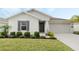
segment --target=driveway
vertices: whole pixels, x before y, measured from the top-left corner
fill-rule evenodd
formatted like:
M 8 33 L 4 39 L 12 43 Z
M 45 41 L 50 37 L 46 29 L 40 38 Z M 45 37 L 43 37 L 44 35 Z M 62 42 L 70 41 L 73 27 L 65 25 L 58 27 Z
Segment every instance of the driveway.
M 58 39 L 58 40 L 62 41 L 62 42 L 70 47 L 74 50 L 79 51 L 79 35 L 71 34 L 55 34 L 55 35 Z

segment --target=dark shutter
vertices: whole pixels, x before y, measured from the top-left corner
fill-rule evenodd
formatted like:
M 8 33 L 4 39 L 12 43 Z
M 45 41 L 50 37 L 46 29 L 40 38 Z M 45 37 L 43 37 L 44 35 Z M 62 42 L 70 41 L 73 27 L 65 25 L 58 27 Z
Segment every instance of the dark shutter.
M 26 21 L 26 30 L 29 31 L 29 21 Z
M 18 21 L 18 31 L 20 31 L 20 21 Z

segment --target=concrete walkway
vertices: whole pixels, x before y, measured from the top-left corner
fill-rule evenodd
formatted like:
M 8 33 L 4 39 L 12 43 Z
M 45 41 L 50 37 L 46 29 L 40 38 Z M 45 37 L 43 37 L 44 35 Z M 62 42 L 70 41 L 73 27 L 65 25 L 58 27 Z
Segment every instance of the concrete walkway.
M 79 35 L 71 34 L 55 34 L 55 35 L 57 38 L 59 40 L 70 47 L 74 50 L 79 51 Z

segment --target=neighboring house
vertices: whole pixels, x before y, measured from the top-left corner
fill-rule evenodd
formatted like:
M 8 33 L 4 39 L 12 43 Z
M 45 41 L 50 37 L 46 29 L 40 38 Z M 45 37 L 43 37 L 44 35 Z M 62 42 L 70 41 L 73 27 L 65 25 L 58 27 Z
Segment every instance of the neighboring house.
M 2 18 L 0 18 L 0 27 L 1 27 L 7 24 L 8 24 L 7 20 L 6 20 Z M 4 29 L 0 28 L 0 32 L 3 31 L 3 30 Z
M 30 10 L 26 12 L 22 12 L 16 15 L 10 17 L 5 20 L 1 20 L 0 22 L 0 26 L 2 26 L 2 24 L 7 24 L 12 28 L 9 28 L 9 32 L 19 32 L 17 31 L 26 32 L 27 31 L 32 32 L 36 32 L 45 33 L 49 32 L 62 33 L 72 33 L 73 31 L 73 23 L 65 19 L 58 18 L 52 17 L 41 12 L 34 9 L 33 9 L 31 10 Z

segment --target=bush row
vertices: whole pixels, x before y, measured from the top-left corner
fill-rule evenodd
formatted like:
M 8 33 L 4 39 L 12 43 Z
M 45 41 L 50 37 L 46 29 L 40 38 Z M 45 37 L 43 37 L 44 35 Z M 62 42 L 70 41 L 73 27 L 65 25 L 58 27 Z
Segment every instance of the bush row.
M 34 32 L 34 34 L 32 34 L 29 32 L 23 32 L 25 33 L 19 32 L 10 32 L 10 34 L 8 36 L 5 32 L 1 32 L 0 35 L 1 38 L 7 38 L 5 37 L 14 38 L 41 38 L 45 39 L 46 37 L 45 36 L 40 36 L 40 33 L 38 32 Z M 50 32 L 49 32 L 45 35 L 48 36 L 47 38 L 50 38 L 48 37 L 53 38 L 54 40 L 55 36 L 54 38 L 54 33 Z
M 32 36 L 30 32 L 23 32 L 25 33 L 19 32 L 12 32 L 9 34 L 11 35 L 9 36 L 14 38 L 16 37 L 19 38 L 17 37 L 21 38 L 25 37 L 26 38 L 30 38 L 31 36 L 35 38 L 39 38 L 40 37 L 39 32 L 34 32 L 34 36 L 33 34 Z
M 74 31 L 73 34 L 75 34 L 79 35 L 79 31 Z
M 29 32 L 23 32 L 25 33 L 19 32 L 10 32 L 10 34 L 9 35 L 4 32 L 1 32 L 0 35 L 0 37 L 9 37 L 16 38 L 17 37 L 22 38 L 20 37 L 30 38 L 32 36 L 33 37 L 34 36 L 35 38 L 39 38 L 40 37 L 39 32 L 34 32 L 34 35 L 29 34 L 31 33 Z

